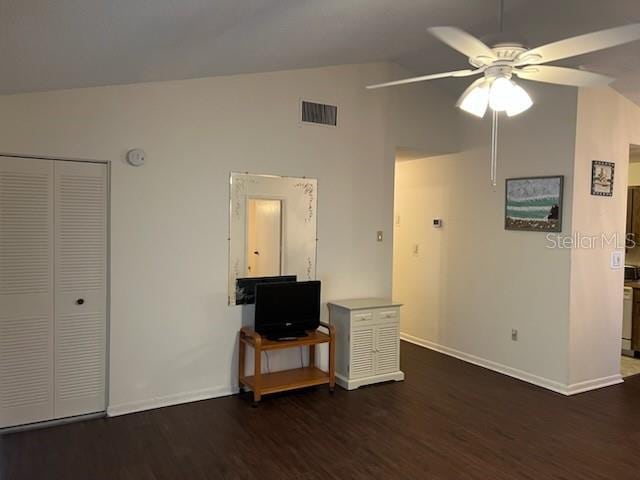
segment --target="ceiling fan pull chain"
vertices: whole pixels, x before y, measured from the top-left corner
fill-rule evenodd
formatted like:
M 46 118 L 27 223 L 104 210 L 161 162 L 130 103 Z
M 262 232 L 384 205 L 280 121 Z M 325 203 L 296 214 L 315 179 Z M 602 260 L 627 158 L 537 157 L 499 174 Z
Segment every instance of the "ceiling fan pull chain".
M 494 110 L 492 117 L 492 127 L 491 150 L 491 160 L 490 175 L 492 186 L 496 187 L 497 183 L 497 165 L 498 143 L 498 124 L 499 112 Z

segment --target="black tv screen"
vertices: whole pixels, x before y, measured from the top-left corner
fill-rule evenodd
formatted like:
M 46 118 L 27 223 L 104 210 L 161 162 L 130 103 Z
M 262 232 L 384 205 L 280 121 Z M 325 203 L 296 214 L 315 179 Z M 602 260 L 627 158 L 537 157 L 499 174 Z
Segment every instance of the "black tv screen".
M 318 328 L 320 319 L 320 281 L 307 281 L 292 283 L 264 283 L 256 285 L 255 312 L 255 329 L 258 333 L 271 337 L 303 336 L 306 330 L 314 330 Z
M 294 282 L 298 281 L 296 275 L 288 275 L 286 276 L 256 277 L 238 278 L 236 282 L 236 305 L 253 304 L 255 303 L 255 286 L 259 283 L 271 283 Z

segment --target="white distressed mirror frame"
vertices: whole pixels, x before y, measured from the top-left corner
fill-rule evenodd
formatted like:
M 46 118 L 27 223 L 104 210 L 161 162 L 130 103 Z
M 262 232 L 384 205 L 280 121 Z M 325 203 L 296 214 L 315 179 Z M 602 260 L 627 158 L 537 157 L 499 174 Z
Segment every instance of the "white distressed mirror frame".
M 232 172 L 230 176 L 229 237 L 229 277 L 228 294 L 230 306 L 236 304 L 236 279 L 245 277 L 247 266 L 246 252 L 247 238 L 246 207 L 248 198 L 274 198 L 281 199 L 283 203 L 282 230 L 282 247 L 281 256 L 282 268 L 281 275 L 297 275 L 299 280 L 312 280 L 316 278 L 317 228 L 317 179 L 302 177 L 289 177 Z

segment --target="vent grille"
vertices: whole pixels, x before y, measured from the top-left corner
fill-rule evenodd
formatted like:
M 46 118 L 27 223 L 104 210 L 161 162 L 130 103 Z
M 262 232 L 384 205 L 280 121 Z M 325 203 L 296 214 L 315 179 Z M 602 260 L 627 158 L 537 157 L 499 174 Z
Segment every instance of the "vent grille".
M 333 126 L 337 126 L 337 106 L 303 101 L 302 104 L 302 120 L 303 122 L 319 124 Z

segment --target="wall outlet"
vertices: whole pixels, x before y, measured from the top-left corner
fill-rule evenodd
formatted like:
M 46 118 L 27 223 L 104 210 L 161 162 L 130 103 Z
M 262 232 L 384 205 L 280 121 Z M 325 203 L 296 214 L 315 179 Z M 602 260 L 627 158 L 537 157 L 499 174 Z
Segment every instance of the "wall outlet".
M 511 333 L 511 337 L 512 341 L 518 341 L 518 330 L 516 329 L 512 329 Z
M 623 266 L 623 252 L 618 250 L 616 250 L 611 253 L 610 266 L 610 268 L 614 270 L 621 269 Z

